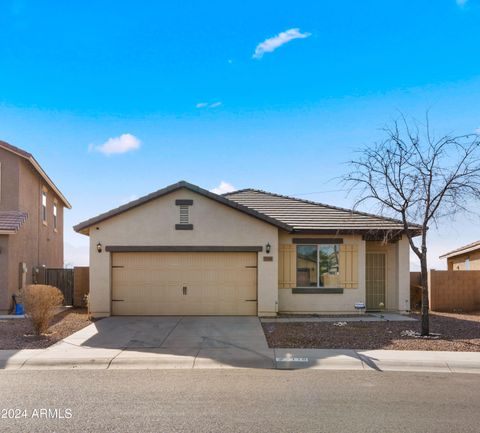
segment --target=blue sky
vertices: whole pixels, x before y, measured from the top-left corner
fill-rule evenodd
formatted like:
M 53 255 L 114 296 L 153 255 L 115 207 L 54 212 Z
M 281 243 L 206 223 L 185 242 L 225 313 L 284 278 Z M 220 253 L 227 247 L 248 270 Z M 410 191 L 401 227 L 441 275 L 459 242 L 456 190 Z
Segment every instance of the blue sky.
M 334 178 L 344 172 L 354 149 L 380 138 L 379 128 L 402 112 L 421 119 L 428 108 L 436 132 L 471 132 L 480 127 L 480 67 L 479 44 L 480 0 L 342 1 L 266 1 L 88 2 L 4 0 L 0 2 L 0 138 L 32 152 L 75 207 L 66 214 L 66 262 L 85 264 L 87 238 L 73 233 L 72 224 L 183 178 L 211 190 L 223 181 L 237 188 L 253 187 L 349 207 L 353 202 Z M 460 231 L 464 223 L 478 228 L 476 217 L 463 218 L 455 227 L 448 221 L 432 232 L 431 265 L 440 269 L 439 253 L 480 238 L 476 230 Z

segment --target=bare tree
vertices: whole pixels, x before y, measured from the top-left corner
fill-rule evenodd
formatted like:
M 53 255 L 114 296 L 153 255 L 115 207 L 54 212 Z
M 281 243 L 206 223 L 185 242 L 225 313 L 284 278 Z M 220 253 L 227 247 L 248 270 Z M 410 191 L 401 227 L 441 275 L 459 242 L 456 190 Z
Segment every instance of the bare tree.
M 383 215 L 396 217 L 402 221 L 411 248 L 420 261 L 422 294 L 422 310 L 421 335 L 429 335 L 429 301 L 428 296 L 427 237 L 428 227 L 445 217 L 452 218 L 458 213 L 473 210 L 472 200 L 480 199 L 480 138 L 479 134 L 455 135 L 446 135 L 436 138 L 430 126 L 427 112 L 426 123 L 409 120 L 404 116 L 383 129 L 385 137 L 382 141 L 361 149 L 358 153 L 358 158 L 349 162 L 351 169 L 344 179 L 352 189 L 361 189 L 356 205 L 373 200 Z M 421 229 L 416 231 L 411 229 L 410 221 L 418 223 Z

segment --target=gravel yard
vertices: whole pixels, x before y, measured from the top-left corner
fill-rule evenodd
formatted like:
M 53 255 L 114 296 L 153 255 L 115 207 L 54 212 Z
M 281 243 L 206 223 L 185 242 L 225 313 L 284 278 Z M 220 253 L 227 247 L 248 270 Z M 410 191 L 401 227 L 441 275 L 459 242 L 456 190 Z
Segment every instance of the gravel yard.
M 29 319 L 12 319 L 0 320 L 0 350 L 9 349 L 32 349 L 45 348 L 53 344 L 92 323 L 88 318 L 86 309 L 74 308 L 76 309 L 69 309 L 55 316 L 49 329 L 47 335 L 37 337 L 33 335 L 33 331 Z
M 270 348 L 313 348 L 336 349 L 363 349 L 368 350 L 377 349 L 400 350 L 460 351 L 480 352 L 480 313 L 463 314 L 441 313 L 431 313 L 430 326 L 431 333 L 441 334 L 437 339 L 428 339 L 416 338 L 408 336 L 408 331 L 420 331 L 420 322 L 348 322 L 343 326 L 335 326 L 335 322 L 302 322 L 280 323 L 266 323 L 262 324 Z M 419 319 L 418 313 L 411 316 Z

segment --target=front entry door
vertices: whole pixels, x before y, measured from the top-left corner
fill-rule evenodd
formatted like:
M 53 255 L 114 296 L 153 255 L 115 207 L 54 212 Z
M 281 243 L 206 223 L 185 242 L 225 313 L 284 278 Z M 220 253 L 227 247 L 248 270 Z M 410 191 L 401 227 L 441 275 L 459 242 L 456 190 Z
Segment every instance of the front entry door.
M 385 295 L 386 289 L 386 254 L 382 253 L 366 253 L 366 308 L 370 311 L 377 311 L 385 309 L 386 299 Z

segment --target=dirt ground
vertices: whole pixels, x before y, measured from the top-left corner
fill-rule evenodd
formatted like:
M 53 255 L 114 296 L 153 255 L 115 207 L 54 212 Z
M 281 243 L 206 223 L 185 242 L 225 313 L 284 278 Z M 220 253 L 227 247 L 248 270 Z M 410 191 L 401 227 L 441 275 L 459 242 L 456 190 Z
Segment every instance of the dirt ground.
M 439 313 L 431 313 L 430 324 L 430 331 L 440 335 L 433 339 L 414 338 L 409 331 L 420 332 L 420 322 L 348 322 L 343 326 L 335 326 L 332 322 L 263 323 L 263 328 L 270 348 L 315 348 L 338 349 L 363 349 L 368 350 L 377 349 L 400 350 L 462 351 L 480 352 L 480 312 L 467 314 Z M 411 316 L 419 319 L 418 313 Z
M 14 319 L 0 320 L 0 350 L 7 349 L 34 349 L 47 347 L 66 337 L 92 323 L 88 318 L 86 309 L 74 308 L 65 311 L 55 316 L 49 329 L 46 336 L 34 336 L 32 327 L 28 319 Z

